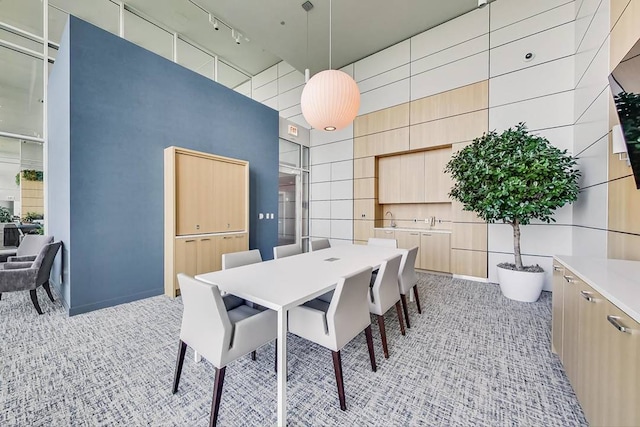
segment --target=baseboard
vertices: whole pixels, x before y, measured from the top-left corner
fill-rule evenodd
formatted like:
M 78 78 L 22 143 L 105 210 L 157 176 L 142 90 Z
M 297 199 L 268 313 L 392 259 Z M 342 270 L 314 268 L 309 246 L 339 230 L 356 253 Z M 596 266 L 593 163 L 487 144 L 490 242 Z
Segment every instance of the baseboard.
M 479 282 L 484 283 L 493 283 L 488 280 L 488 278 L 483 278 L 472 276 L 453 274 L 453 278 Z
M 162 295 L 164 292 L 163 287 L 158 289 L 148 290 L 134 294 L 93 303 L 69 308 L 69 316 L 73 316 L 101 309 L 110 307 L 143 299 L 155 296 Z

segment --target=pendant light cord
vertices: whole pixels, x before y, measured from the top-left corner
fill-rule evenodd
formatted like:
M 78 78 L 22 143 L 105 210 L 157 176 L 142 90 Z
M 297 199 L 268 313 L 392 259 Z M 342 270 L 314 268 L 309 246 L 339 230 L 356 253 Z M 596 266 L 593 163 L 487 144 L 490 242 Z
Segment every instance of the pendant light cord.
M 330 43 L 329 50 L 329 69 L 333 68 L 332 67 L 332 0 L 330 0 L 330 5 L 329 9 L 330 17 L 330 24 L 329 39 Z

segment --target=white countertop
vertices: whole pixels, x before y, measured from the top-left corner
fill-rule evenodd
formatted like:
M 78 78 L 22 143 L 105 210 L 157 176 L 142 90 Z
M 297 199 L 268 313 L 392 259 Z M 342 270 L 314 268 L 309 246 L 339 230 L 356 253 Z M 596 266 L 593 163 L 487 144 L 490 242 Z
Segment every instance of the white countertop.
M 376 227 L 375 230 L 396 231 L 420 232 L 423 233 L 436 233 L 451 234 L 451 230 L 443 229 L 424 229 L 416 228 L 382 227 Z
M 553 257 L 585 282 L 636 321 L 640 323 L 640 261 L 633 261 L 587 257 L 567 256 L 557 256 Z

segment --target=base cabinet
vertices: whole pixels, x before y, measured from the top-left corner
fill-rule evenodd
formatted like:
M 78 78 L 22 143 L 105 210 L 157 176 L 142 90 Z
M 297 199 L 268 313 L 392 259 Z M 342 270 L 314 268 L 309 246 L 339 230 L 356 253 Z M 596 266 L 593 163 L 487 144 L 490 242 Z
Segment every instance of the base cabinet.
M 420 257 L 421 259 L 420 264 L 422 269 L 434 271 L 451 273 L 450 258 L 451 249 L 450 246 L 450 234 L 446 233 L 434 233 L 422 232 L 420 238 L 421 238 L 420 243 L 421 250 Z
M 554 261 L 554 284 L 552 302 L 552 346 L 561 359 L 568 377 L 590 424 L 596 426 L 640 426 L 640 325 L 581 279 L 574 272 Z
M 410 249 L 417 246 L 418 248 L 418 252 L 416 258 L 415 268 L 422 269 L 421 255 L 421 251 L 420 246 L 421 245 L 420 232 L 416 231 L 396 231 L 396 239 L 398 243 L 398 247 L 402 249 Z

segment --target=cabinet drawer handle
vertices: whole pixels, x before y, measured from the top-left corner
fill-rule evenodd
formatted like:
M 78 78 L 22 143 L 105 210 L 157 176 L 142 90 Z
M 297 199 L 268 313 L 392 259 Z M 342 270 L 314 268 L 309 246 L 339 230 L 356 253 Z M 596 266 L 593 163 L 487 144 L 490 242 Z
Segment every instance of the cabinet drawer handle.
M 201 239 L 201 241 L 210 241 L 210 239 L 208 238 L 205 238 Z
M 185 243 L 194 242 L 197 240 L 192 240 L 194 239 L 190 240 L 185 240 Z
M 237 236 L 234 237 L 236 238 L 242 238 L 245 236 L 241 235 L 237 235 Z
M 427 234 L 423 233 L 422 236 L 431 236 L 431 234 Z
M 596 301 L 595 299 L 590 292 L 582 290 L 583 291 L 580 291 L 581 296 L 589 302 L 595 303 Z
M 573 276 L 563 275 L 563 277 L 568 283 L 572 283 L 576 281 L 572 280 L 575 278 Z
M 625 333 L 631 333 L 631 329 L 628 328 L 624 326 L 619 323 L 620 318 L 619 316 L 607 315 L 607 320 L 619 331 Z
M 233 237 L 229 236 L 224 236 L 223 239 L 230 239 Z
M 418 233 L 410 233 L 410 235 L 414 235 L 418 236 L 420 234 Z
M 553 267 L 553 271 L 561 271 L 562 269 L 562 267 L 554 265 Z

